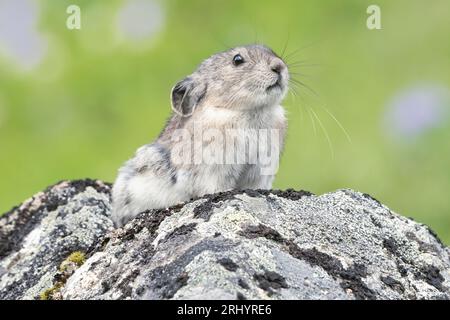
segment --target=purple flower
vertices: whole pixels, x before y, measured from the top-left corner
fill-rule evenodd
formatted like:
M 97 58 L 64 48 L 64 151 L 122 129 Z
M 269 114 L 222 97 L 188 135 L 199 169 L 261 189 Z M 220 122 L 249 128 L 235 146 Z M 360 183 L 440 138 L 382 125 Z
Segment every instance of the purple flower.
M 448 120 L 450 105 L 449 91 L 445 88 L 438 86 L 429 85 L 414 87 L 401 92 L 388 103 L 387 110 L 385 114 L 384 123 L 387 130 L 394 138 L 402 140 L 413 140 L 434 128 L 444 125 Z
M 153 38 L 162 28 L 164 23 L 165 17 L 163 9 L 158 2 L 151 0 L 128 0 L 120 10 L 118 16 L 118 22 L 120 31 L 128 38 L 132 40 L 142 40 L 148 38 Z
M 2 0 L 0 3 L 0 51 L 4 51 L 18 62 L 24 69 L 29 69 L 39 64 L 46 54 L 47 48 L 47 40 L 37 31 L 37 25 L 39 13 L 39 9 L 34 1 L 28 0 Z

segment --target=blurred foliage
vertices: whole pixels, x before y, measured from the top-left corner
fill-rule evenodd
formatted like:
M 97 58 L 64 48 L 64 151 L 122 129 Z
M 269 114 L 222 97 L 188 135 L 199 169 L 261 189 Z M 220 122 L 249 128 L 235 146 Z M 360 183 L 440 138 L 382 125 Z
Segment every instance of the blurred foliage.
M 293 76 L 312 89 L 296 87 L 297 95 L 289 95 L 284 103 L 289 113 L 289 133 L 275 187 L 305 189 L 319 194 L 341 188 L 350 188 L 369 193 L 396 211 L 431 226 L 445 242 L 450 243 L 450 129 L 448 124 L 429 132 L 416 141 L 405 144 L 395 141 L 384 132 L 382 121 L 388 101 L 399 91 L 418 83 L 429 82 L 450 88 L 450 4 L 448 0 L 422 1 L 376 1 L 382 9 L 382 30 L 371 31 L 366 28 L 366 8 L 373 2 L 364 0 L 244 1 L 231 0 L 175 1 L 159 1 L 166 15 L 165 24 L 156 37 L 138 42 L 129 41 L 116 30 L 116 15 L 125 1 L 77 0 L 82 12 L 82 30 L 72 31 L 65 27 L 67 6 L 73 1 L 40 0 L 39 30 L 49 41 L 48 54 L 39 66 L 29 71 L 23 71 L 6 57 L 0 57 L 0 121 L 0 213 L 47 186 L 63 179 L 94 177 L 113 182 L 118 167 L 141 145 L 149 142 L 157 136 L 170 112 L 169 95 L 171 87 L 180 79 L 191 72 L 199 62 L 212 53 L 240 44 L 263 42 L 281 54 L 287 43 L 286 55 L 289 62 L 306 61 L 303 66 L 292 68 Z M 351 137 L 350 143 L 333 117 L 337 118 Z M 328 133 L 329 141 L 323 131 L 322 124 Z

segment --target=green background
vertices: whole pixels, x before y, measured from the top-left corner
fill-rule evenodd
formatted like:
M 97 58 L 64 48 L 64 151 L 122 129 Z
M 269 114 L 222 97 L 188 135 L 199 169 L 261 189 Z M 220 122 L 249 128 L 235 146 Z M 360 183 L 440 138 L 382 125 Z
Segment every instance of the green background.
M 448 0 L 418 1 L 375 1 L 382 9 L 382 30 L 368 30 L 366 9 L 373 1 L 354 0 L 254 1 L 159 1 L 165 17 L 161 30 L 150 38 L 137 41 L 122 36 L 116 22 L 117 14 L 126 1 L 58 1 L 38 1 L 39 13 L 37 28 L 48 40 L 48 51 L 41 64 L 30 70 L 23 70 L 5 54 L 0 55 L 0 170 L 0 212 L 4 212 L 45 187 L 62 179 L 97 178 L 112 182 L 120 165 L 141 145 L 149 142 L 157 136 L 170 112 L 169 95 L 172 85 L 195 69 L 198 63 L 211 54 L 236 45 L 258 42 L 267 44 L 280 54 L 287 43 L 286 55 L 290 53 L 289 63 L 303 62 L 292 70 L 295 78 L 314 90 L 316 94 L 303 87 L 296 88 L 298 95 L 289 94 L 284 104 L 288 112 L 289 129 L 286 147 L 274 187 L 304 189 L 319 194 L 342 188 L 351 188 L 370 194 L 397 212 L 431 226 L 445 242 L 450 243 L 450 128 L 448 120 L 412 139 L 395 139 L 383 123 L 390 101 L 403 90 L 429 83 L 450 88 L 450 4 Z M 82 30 L 66 29 L 66 6 L 75 3 L 81 7 Z M 350 136 L 350 142 L 341 127 L 326 110 L 337 118 Z M 329 134 L 329 142 L 321 125 Z

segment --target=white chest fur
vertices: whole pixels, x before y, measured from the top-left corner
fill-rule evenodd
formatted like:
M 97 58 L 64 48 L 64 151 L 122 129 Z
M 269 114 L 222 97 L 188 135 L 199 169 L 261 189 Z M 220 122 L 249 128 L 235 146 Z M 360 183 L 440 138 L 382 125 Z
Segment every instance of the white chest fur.
M 285 113 L 283 108 L 279 105 L 252 111 L 238 111 L 219 108 L 208 108 L 204 111 L 199 112 L 187 123 L 185 128 L 189 133 L 184 148 L 193 152 L 188 165 L 184 162 L 180 171 L 190 175 L 190 188 L 193 195 L 199 195 L 232 189 L 262 188 L 266 189 L 271 187 L 272 180 L 278 168 L 279 156 L 283 146 L 286 123 Z

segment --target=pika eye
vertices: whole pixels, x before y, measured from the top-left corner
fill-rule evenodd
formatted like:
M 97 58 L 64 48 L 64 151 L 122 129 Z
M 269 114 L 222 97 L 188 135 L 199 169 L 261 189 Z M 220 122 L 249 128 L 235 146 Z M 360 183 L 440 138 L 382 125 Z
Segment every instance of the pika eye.
M 233 63 L 236 67 L 237 66 L 245 62 L 243 57 L 239 54 L 236 54 L 233 58 Z

